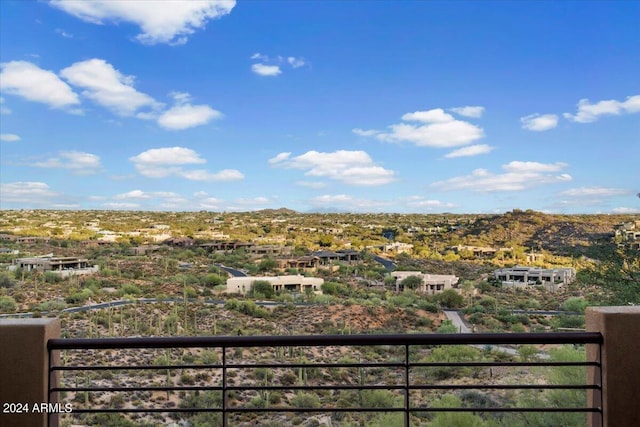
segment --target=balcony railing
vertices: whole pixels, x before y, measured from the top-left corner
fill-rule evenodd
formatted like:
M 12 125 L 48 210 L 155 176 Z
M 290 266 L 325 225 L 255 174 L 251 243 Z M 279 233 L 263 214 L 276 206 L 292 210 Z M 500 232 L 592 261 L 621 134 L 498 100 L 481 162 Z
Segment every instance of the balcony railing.
M 591 413 L 595 420 L 602 420 L 603 410 L 600 405 L 586 406 L 575 407 L 505 406 L 438 407 L 426 404 L 423 394 L 453 390 L 481 390 L 492 393 L 522 390 L 590 390 L 601 401 L 602 385 L 601 352 L 602 334 L 598 332 L 579 333 L 451 334 L 264 336 L 160 337 L 81 339 L 49 339 L 47 345 L 49 353 L 49 402 L 73 403 L 73 412 L 77 414 L 114 413 L 177 414 L 218 413 L 221 426 L 235 425 L 241 414 L 253 413 L 255 417 L 271 417 L 275 414 L 402 413 L 405 426 L 420 425 L 419 420 L 429 413 L 448 412 L 492 413 L 507 412 L 540 412 Z M 418 358 L 415 353 L 426 346 L 476 346 L 490 348 L 518 345 L 543 345 L 563 344 L 592 345 L 597 348 L 595 360 L 559 362 L 536 358 L 532 361 L 497 361 L 427 362 Z M 595 373 L 590 384 L 506 384 L 493 381 L 493 374 L 466 384 L 455 382 L 426 382 L 424 371 L 472 369 L 492 372 L 507 367 L 520 368 L 550 368 L 591 367 Z M 190 397 L 206 393 L 215 393 L 206 406 L 184 404 L 171 406 L 167 398 L 156 404 L 139 401 L 134 405 L 125 405 L 134 393 L 150 395 L 159 392 Z M 361 361 L 316 361 L 307 357 L 315 351 L 346 348 L 363 355 L 369 350 L 387 356 Z M 270 404 L 269 395 L 275 393 L 332 393 L 331 404 Z M 336 402 L 340 392 L 347 391 L 356 397 L 373 390 L 387 390 L 392 398 L 392 402 L 372 404 Z M 212 363 L 192 363 L 197 359 L 191 356 L 181 363 L 171 363 L 170 356 L 153 350 L 167 350 L 206 349 L 216 360 Z M 343 381 L 336 383 L 334 379 L 304 381 L 304 373 L 311 370 L 319 374 L 343 370 Z M 275 372 L 299 372 L 299 382 L 274 385 Z M 90 403 L 103 394 L 121 395 L 116 405 Z M 242 354 L 243 349 L 257 349 L 264 357 L 249 361 Z M 136 377 L 149 379 L 151 383 L 122 385 L 124 377 L 133 384 Z M 62 360 L 72 359 L 83 363 L 56 363 L 58 351 L 63 353 Z M 367 377 L 369 372 L 378 372 L 377 380 L 372 382 Z M 182 385 L 172 378 L 182 371 Z M 63 374 L 62 385 L 55 385 L 59 373 Z M 250 377 L 251 381 L 240 384 L 236 379 Z M 101 363 L 107 351 L 111 363 Z M 255 378 L 255 372 L 259 372 L 263 378 Z M 157 381 L 166 375 L 167 382 Z M 140 358 L 140 350 L 148 353 Z M 387 379 L 383 382 L 378 379 L 383 376 Z M 84 395 L 85 405 L 80 404 Z
M 219 425 L 249 424 L 259 418 L 263 424 L 287 425 L 292 416 L 298 424 L 304 416 L 321 418 L 325 424 L 335 426 L 352 416 L 355 423 L 370 417 L 394 417 L 394 424 L 420 425 L 426 420 L 452 415 L 442 411 L 465 412 L 454 416 L 471 416 L 472 411 L 490 420 L 525 417 L 578 416 L 589 426 L 640 426 L 637 398 L 640 394 L 640 306 L 587 308 L 585 333 L 509 334 L 285 336 L 263 337 L 242 336 L 142 338 L 60 339 L 60 319 L 0 319 L 0 380 L 0 426 L 55 426 L 87 417 L 128 417 L 155 425 L 186 418 L 214 417 Z M 586 345 L 586 360 L 559 363 L 541 356 L 537 360 L 507 356 L 468 358 L 459 363 L 437 362 L 431 357 L 442 349 L 469 350 L 469 345 L 484 349 L 523 344 L 563 344 Z M 489 404 L 481 399 L 466 399 L 462 405 L 439 405 L 434 402 L 445 391 L 453 391 L 463 397 L 478 391 L 495 398 Z M 566 381 L 544 381 L 543 369 L 556 373 L 573 372 L 573 379 Z M 446 381 L 424 373 L 464 370 L 456 379 Z M 391 400 L 360 399 L 370 394 L 392 396 Z M 545 396 L 573 396 L 571 400 L 535 398 Z M 317 398 L 294 400 L 296 393 Z M 518 405 L 519 397 L 531 398 L 527 404 Z M 515 374 L 505 379 L 506 369 L 515 369 Z M 75 413 L 66 414 L 66 402 Z M 280 393 L 280 403 L 272 397 Z

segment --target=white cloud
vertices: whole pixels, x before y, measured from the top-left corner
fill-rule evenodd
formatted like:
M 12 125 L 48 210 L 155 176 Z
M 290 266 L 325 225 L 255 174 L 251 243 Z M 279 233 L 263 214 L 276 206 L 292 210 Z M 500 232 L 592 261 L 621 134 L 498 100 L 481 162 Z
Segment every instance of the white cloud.
M 566 163 L 560 162 L 549 164 L 542 163 L 538 162 L 524 161 L 514 161 L 502 166 L 505 171 L 516 173 L 521 173 L 525 174 L 530 173 L 556 172 L 560 171 L 564 169 L 568 166 Z
M 465 106 L 463 107 L 450 108 L 449 110 L 454 112 L 460 115 L 465 117 L 476 118 L 480 118 L 483 114 L 485 109 L 481 106 Z
M 75 63 L 61 71 L 60 75 L 71 84 L 84 89 L 82 95 L 122 116 L 132 116 L 142 108 L 147 107 L 155 110 L 163 105 L 156 101 L 150 96 L 137 91 L 133 86 L 134 82 L 134 76 L 125 76 L 104 60 L 97 58 Z
M 48 184 L 41 182 L 34 182 L 29 181 L 25 182 L 15 182 L 0 184 L 0 205 L 7 207 L 7 205 L 14 204 L 19 208 L 38 207 L 49 209 L 77 209 L 81 206 L 74 199 L 74 197 L 53 191 Z
M 407 113 L 402 116 L 402 120 L 407 121 L 416 121 L 428 123 L 443 123 L 450 122 L 454 120 L 453 116 L 445 112 L 441 108 L 434 109 L 425 111 L 418 111 L 411 113 Z
M 375 130 L 364 130 L 359 128 L 355 128 L 351 130 L 353 131 L 352 132 L 360 136 L 366 136 L 364 137 L 374 136 L 382 132 Z
M 275 164 L 281 162 L 290 158 L 291 154 L 291 152 L 283 152 L 268 160 L 269 165 L 270 164 Z
M 281 68 L 277 65 L 268 65 L 260 63 L 251 65 L 251 70 L 256 74 L 263 76 L 276 76 L 282 73 Z
M 249 58 L 255 61 L 260 61 L 260 62 L 252 64 L 251 69 L 255 74 L 266 76 L 277 76 L 282 74 L 282 66 L 289 66 L 294 69 L 302 67 L 306 65 L 307 61 L 301 57 L 289 56 L 285 57 L 279 55 L 275 57 L 272 57 L 256 52 Z
M 262 196 L 257 196 L 259 197 L 247 198 L 241 198 L 234 200 L 234 203 L 239 205 L 246 206 L 250 206 L 254 207 L 258 205 L 267 205 L 273 203 L 273 202 L 270 198 Z
M 426 199 L 421 196 L 413 196 L 408 199 L 405 203 L 406 206 L 412 208 L 417 208 L 427 210 L 438 210 L 455 208 L 457 206 L 455 204 L 447 202 L 443 202 L 439 200 Z
M 376 165 L 367 153 L 363 151 L 354 151 L 341 150 L 333 152 L 325 152 L 309 151 L 304 154 L 291 158 L 289 153 L 281 153 L 268 161 L 274 166 L 293 169 L 307 170 L 306 176 L 327 178 L 354 185 L 380 185 L 387 184 L 395 180 L 395 172 Z
M 144 201 L 147 205 L 151 204 L 155 204 L 155 207 L 159 207 L 167 209 L 184 209 L 184 206 L 188 204 L 189 200 L 177 193 L 163 191 L 147 192 L 140 190 L 134 190 L 116 195 L 112 198 L 117 201 L 124 200 L 126 202 L 114 202 L 115 206 L 121 205 L 125 207 L 140 207 L 139 203 L 133 202 L 128 202 L 125 200 L 136 200 L 141 202 Z
M 58 157 L 50 158 L 43 162 L 34 163 L 33 166 L 47 168 L 59 168 L 70 169 L 76 174 L 87 175 L 97 173 L 101 168 L 100 156 L 84 152 L 74 151 L 63 151 L 58 153 Z
M 633 214 L 640 213 L 640 208 L 621 207 L 617 207 L 617 208 L 612 209 L 612 213 L 621 214 Z
M 222 118 L 223 114 L 207 105 L 190 105 L 191 96 L 186 93 L 173 93 L 172 95 L 175 101 L 175 105 L 170 109 L 162 113 L 158 119 L 158 124 L 165 129 L 176 130 L 181 130 L 206 124 L 213 120 Z
M 80 102 L 76 93 L 54 73 L 48 70 L 44 70 L 29 62 L 23 61 L 11 61 L 11 62 L 0 64 L 2 71 L 0 74 L 0 90 L 6 93 L 16 95 L 24 98 L 30 101 L 38 102 L 46 104 L 53 108 L 63 108 L 78 105 Z
M 557 127 L 558 121 L 558 116 L 554 114 L 548 114 L 540 115 L 539 113 L 535 113 L 521 118 L 522 128 L 527 130 L 534 131 L 544 131 L 552 129 Z
M 545 184 L 551 184 L 571 181 L 572 177 L 565 173 L 555 174 L 566 168 L 567 164 L 559 162 L 552 164 L 533 162 L 513 161 L 502 166 L 504 173 L 494 174 L 485 169 L 476 169 L 469 175 L 456 177 L 446 180 L 432 183 L 431 187 L 442 191 L 463 190 L 469 190 L 479 192 L 519 191 Z
M 171 176 L 179 176 L 189 180 L 204 181 L 228 181 L 240 180 L 245 177 L 241 172 L 231 169 L 226 169 L 216 173 L 212 173 L 202 169 L 192 170 L 184 169 L 183 165 L 203 164 L 207 162 L 198 153 L 191 149 L 183 147 L 169 147 L 163 148 L 150 149 L 128 159 L 133 162 L 137 171 L 144 176 L 152 178 L 161 178 Z
M 303 57 L 302 59 L 301 57 L 298 58 L 290 56 L 287 59 L 288 64 L 292 66 L 294 68 L 298 68 L 303 66 L 307 63 L 306 62 Z
M 73 34 L 69 33 L 62 29 L 59 28 L 55 30 L 56 33 L 61 35 L 62 37 L 67 38 L 72 38 L 74 37 Z
M 560 193 L 562 195 L 572 197 L 611 197 L 631 194 L 631 191 L 625 189 L 619 188 L 595 187 L 581 187 L 567 190 Z
M 198 153 L 191 149 L 183 147 L 177 147 L 173 147 L 150 149 L 130 158 L 135 164 L 155 166 L 194 164 L 201 164 L 206 163 L 206 160 L 200 157 Z
M 350 195 L 342 194 L 333 195 L 328 194 L 310 198 L 308 202 L 313 208 L 327 209 L 336 208 L 341 210 L 353 212 L 379 211 L 385 207 L 391 206 L 393 202 L 360 198 L 356 198 Z
M 604 100 L 593 104 L 587 99 L 583 99 L 578 102 L 578 109 L 576 114 L 564 113 L 563 116 L 568 119 L 575 122 L 584 123 L 594 122 L 604 115 L 619 115 L 625 113 L 636 113 L 640 112 L 640 95 L 628 96 L 625 101 L 609 100 Z
M 444 156 L 446 158 L 450 158 L 463 157 L 474 156 L 489 153 L 496 148 L 485 144 L 479 144 L 477 145 L 473 145 L 461 148 L 453 151 L 449 153 Z
M 59 194 L 51 190 L 47 183 L 41 182 L 14 182 L 10 183 L 0 184 L 0 198 L 3 204 L 8 203 L 34 204 L 38 205 L 42 204 L 51 203 L 52 199 L 59 196 Z
M 172 130 L 181 130 L 206 124 L 212 120 L 221 118 L 222 114 L 218 111 L 213 109 L 207 105 L 182 105 L 173 107 L 162 114 L 158 119 L 158 124 L 164 128 Z
M 115 196 L 114 195 L 114 199 L 150 199 L 151 195 L 148 193 L 144 192 L 140 190 L 133 190 L 126 193 L 122 193 Z
M 19 141 L 21 140 L 20 136 L 19 136 L 15 134 L 0 134 L 0 141 L 7 142 L 14 142 Z
M 269 59 L 269 57 L 258 52 L 256 52 L 249 58 L 255 60 L 268 61 Z
M 198 201 L 199 206 L 201 209 L 212 210 L 221 210 L 221 209 L 223 205 L 224 201 L 213 197 L 208 197 Z
M 167 43 L 172 44 L 182 44 L 186 42 L 189 35 L 200 29 L 204 29 L 209 20 L 221 17 L 230 13 L 235 5 L 235 0 L 167 1 L 163 0 L 127 1 L 99 0 L 86 1 L 66 0 L 52 0 L 50 4 L 84 21 L 100 25 L 106 21 L 116 23 L 123 21 L 135 24 L 143 31 L 135 38 L 141 42 L 147 44 Z
M 403 121 L 418 122 L 422 124 L 406 123 L 393 124 L 389 126 L 390 132 L 381 132 L 370 130 L 354 129 L 355 133 L 365 136 L 374 136 L 380 140 L 388 142 L 409 142 L 419 146 L 447 148 L 466 145 L 483 137 L 484 133 L 483 129 L 468 122 L 456 119 L 441 108 L 431 110 L 408 113 L 402 116 Z
M 235 181 L 244 179 L 244 175 L 240 171 L 233 169 L 225 169 L 218 172 L 214 173 L 209 172 L 205 170 L 184 170 L 177 173 L 177 175 L 181 176 L 186 179 L 197 181 Z

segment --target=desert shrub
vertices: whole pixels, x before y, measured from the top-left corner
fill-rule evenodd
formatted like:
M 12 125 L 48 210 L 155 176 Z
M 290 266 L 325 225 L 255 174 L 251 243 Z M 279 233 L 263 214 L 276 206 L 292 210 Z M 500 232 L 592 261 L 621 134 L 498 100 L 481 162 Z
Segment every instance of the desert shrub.
M 362 407 L 381 408 L 389 408 L 394 406 L 396 399 L 393 393 L 387 390 L 380 389 L 378 390 L 364 390 L 362 393 Z
M 280 382 L 285 386 L 289 385 L 293 385 L 298 381 L 298 377 L 293 371 L 289 370 L 288 370 L 280 376 Z
M 225 283 L 225 281 L 223 277 L 215 273 L 210 273 L 201 277 L 200 282 L 202 286 L 213 288 L 213 287 L 226 284 Z
M 422 299 L 417 302 L 418 309 L 419 308 L 429 312 L 437 313 L 440 311 L 440 307 L 438 303 L 432 302 L 429 301 L 425 299 Z
M 255 368 L 253 373 L 255 378 L 258 380 L 263 381 L 269 381 L 273 378 L 274 374 L 273 373 L 270 369 L 266 368 Z
M 292 405 L 297 408 L 320 408 L 320 401 L 318 397 L 314 394 L 303 392 L 299 392 L 294 395 L 291 401 Z
M 457 345 L 451 346 L 441 346 L 433 349 L 430 355 L 426 358 L 425 362 L 445 362 L 454 363 L 479 361 L 481 357 L 478 349 L 472 347 Z M 427 377 L 436 380 L 442 380 L 450 378 L 456 378 L 470 376 L 477 373 L 477 368 L 469 367 L 458 367 L 439 366 L 435 367 L 420 368 Z
M 10 296 L 0 296 L 0 312 L 11 313 L 9 312 L 14 312 L 16 309 L 16 303 L 14 299 Z
M 10 288 L 14 286 L 15 284 L 14 280 L 13 280 L 9 274 L 5 273 L 0 273 L 0 288 Z
M 47 311 L 45 312 L 58 311 L 63 309 L 67 307 L 66 306 L 65 302 L 60 300 L 52 300 L 41 303 L 36 307 L 40 311 Z
M 57 283 L 63 280 L 62 279 L 59 275 L 58 275 L 52 272 L 45 272 L 44 277 L 45 282 L 48 283 Z
M 436 296 L 437 300 L 443 306 L 449 308 L 457 308 L 462 306 L 464 302 L 463 296 L 454 290 L 452 289 L 447 289 L 441 293 Z
M 566 300 L 562 306 L 563 310 L 571 312 L 584 313 L 585 309 L 589 305 L 588 301 L 581 297 L 573 297 Z
M 475 313 L 471 315 L 470 315 L 468 319 L 468 321 L 472 324 L 479 324 L 483 322 L 483 314 L 479 313 Z
M 270 316 L 270 312 L 266 309 L 258 306 L 254 301 L 242 301 L 235 299 L 229 299 L 225 304 L 225 308 L 229 310 L 233 310 L 249 316 L 265 318 Z
M 120 296 L 127 295 L 137 295 L 141 294 L 141 291 L 136 285 L 132 284 L 122 284 L 120 287 L 119 292 L 118 292 Z
M 458 332 L 458 328 L 454 325 L 452 321 L 447 319 L 448 320 L 444 320 L 438 328 L 436 332 L 441 333 L 456 333 Z
M 553 319 L 552 324 L 554 328 L 576 328 L 581 329 L 585 327 L 585 317 L 581 315 L 560 315 L 562 316 L 557 316 Z
M 205 350 L 204 352 L 203 350 L 201 357 L 203 365 L 204 364 L 210 365 L 219 363 L 220 358 L 218 353 L 214 351 L 209 350 Z
M 93 292 L 89 289 L 85 289 L 81 291 L 73 293 L 65 298 L 65 302 L 69 304 L 77 304 L 85 302 L 89 297 L 93 295 Z
M 478 301 L 478 304 L 484 307 L 486 311 L 494 311 L 496 307 L 497 302 L 496 298 L 488 296 L 485 296 Z

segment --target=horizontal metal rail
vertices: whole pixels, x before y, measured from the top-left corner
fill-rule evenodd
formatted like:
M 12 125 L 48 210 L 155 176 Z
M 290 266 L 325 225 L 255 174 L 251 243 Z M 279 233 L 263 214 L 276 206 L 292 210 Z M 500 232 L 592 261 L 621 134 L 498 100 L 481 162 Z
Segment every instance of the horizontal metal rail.
M 325 335 L 246 336 L 209 336 L 187 337 L 142 337 L 120 338 L 89 338 L 49 339 L 47 346 L 49 350 L 88 349 L 162 348 L 200 348 L 215 347 L 219 348 L 296 346 L 297 347 L 311 346 L 315 347 L 338 346 L 370 346 L 383 345 L 390 346 L 411 345 L 498 345 L 521 344 L 602 344 L 602 335 L 597 332 L 565 332 L 561 333 L 488 333 L 440 334 L 417 334 Z
M 80 414 L 113 413 L 185 413 L 218 413 L 221 417 L 222 425 L 226 427 L 230 414 L 257 413 L 375 413 L 384 412 L 403 413 L 405 427 L 410 425 L 412 415 L 434 412 L 512 413 L 531 412 L 602 413 L 601 407 L 496 407 L 492 406 L 447 408 L 422 405 L 411 400 L 415 393 L 448 390 L 591 390 L 602 394 L 600 360 L 565 362 L 540 361 L 518 362 L 509 361 L 425 362 L 411 360 L 410 351 L 412 347 L 428 348 L 433 346 L 470 345 L 502 346 L 529 344 L 591 344 L 601 346 L 603 336 L 599 333 L 576 333 L 454 334 L 356 335 L 268 336 L 150 337 L 114 338 L 50 339 L 47 345 L 52 362 L 54 352 L 80 350 L 171 349 L 199 348 L 204 349 L 219 349 L 222 361 L 218 363 L 200 364 L 193 363 L 175 364 L 107 365 L 103 364 L 61 365 L 50 364 L 49 401 L 59 401 L 62 393 L 86 393 L 116 393 L 127 394 L 144 392 L 191 393 L 216 392 L 220 402 L 212 407 L 159 407 L 155 406 L 125 407 L 90 407 L 74 408 L 72 412 Z M 597 374 L 595 384 L 428 384 L 413 377 L 427 369 L 494 368 L 500 367 L 595 367 Z M 229 350 L 247 348 L 284 348 L 318 347 L 401 348 L 402 352 L 388 357 L 387 361 L 354 363 L 310 363 L 279 361 L 275 363 L 229 363 Z M 247 406 L 246 397 L 244 406 L 230 400 L 230 393 L 266 396 L 270 392 L 361 392 L 386 389 L 403 398 L 383 407 L 368 407 L 353 401 L 354 406 L 341 407 L 334 401 L 319 407 L 275 406 L 266 399 L 266 407 Z M 340 369 L 365 371 L 384 370 L 396 375 L 382 383 L 343 383 L 330 384 L 326 381 L 312 384 L 275 384 L 255 378 L 251 384 L 239 385 L 230 381 L 229 373 L 255 369 L 274 370 Z M 193 372 L 216 373 L 221 377 L 213 384 L 199 385 L 185 384 L 149 385 L 95 384 L 87 383 L 73 387 L 68 384 L 59 385 L 55 380 L 60 373 L 87 375 L 107 371 L 121 375 L 138 372 L 142 375 L 155 375 L 160 377 L 165 373 L 180 371 Z

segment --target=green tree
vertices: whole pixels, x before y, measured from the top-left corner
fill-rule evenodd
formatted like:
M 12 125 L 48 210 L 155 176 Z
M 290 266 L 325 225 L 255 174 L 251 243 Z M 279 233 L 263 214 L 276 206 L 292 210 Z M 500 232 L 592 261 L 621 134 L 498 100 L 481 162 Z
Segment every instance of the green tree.
M 402 289 L 409 289 L 413 290 L 417 289 L 421 287 L 423 282 L 422 278 L 416 275 L 412 275 L 407 277 L 400 282 L 400 285 Z
M 273 271 L 277 266 L 277 265 L 276 261 L 272 258 L 267 257 L 260 262 L 258 266 L 258 271 L 260 272 L 264 272 Z
M 329 247 L 333 244 L 334 240 L 334 239 L 333 235 L 328 234 L 324 234 L 319 237 L 319 238 L 317 242 L 321 247 Z
M 573 297 L 568 299 L 567 299 L 563 305 L 563 309 L 567 311 L 572 312 L 584 313 L 585 309 L 590 304 L 584 298 L 580 297 Z
M 443 306 L 449 308 L 458 308 L 462 306 L 464 302 L 462 295 L 452 289 L 448 289 L 435 296 L 437 300 Z
M 275 296 L 275 292 L 272 287 L 271 283 L 265 280 L 257 280 L 252 283 L 250 293 L 253 296 L 259 295 L 268 298 L 272 298 Z

